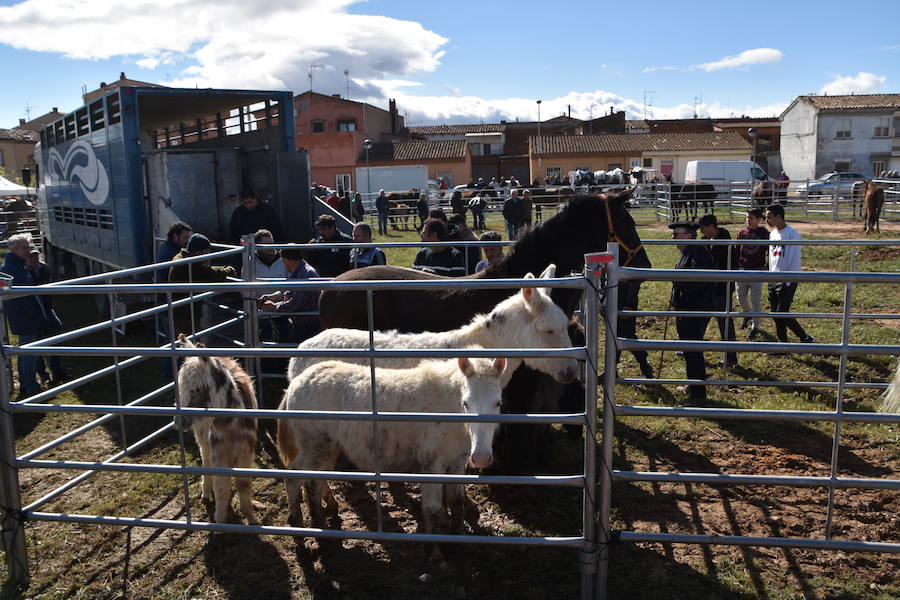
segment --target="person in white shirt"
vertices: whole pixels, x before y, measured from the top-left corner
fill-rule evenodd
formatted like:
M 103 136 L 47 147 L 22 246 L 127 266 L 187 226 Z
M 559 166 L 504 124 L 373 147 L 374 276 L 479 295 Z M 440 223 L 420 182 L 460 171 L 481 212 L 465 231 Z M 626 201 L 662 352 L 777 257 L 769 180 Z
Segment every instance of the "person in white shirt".
M 287 279 L 288 273 L 283 263 L 277 250 L 269 248 L 257 248 L 254 256 L 255 272 L 256 279 Z M 275 244 L 272 232 L 266 229 L 261 229 L 254 233 L 254 240 L 256 244 Z
M 801 245 L 792 245 L 771 244 L 769 248 L 769 272 L 801 271 Z M 770 241 L 792 241 L 801 239 L 800 233 L 785 223 L 784 205 L 774 204 L 767 208 L 766 220 L 771 229 L 769 236 Z M 797 282 L 782 282 L 770 281 L 768 285 L 770 306 L 770 312 L 788 313 L 797 288 Z M 789 328 L 803 343 L 811 343 L 815 341 L 793 317 L 774 318 L 778 341 L 788 342 L 787 332 Z

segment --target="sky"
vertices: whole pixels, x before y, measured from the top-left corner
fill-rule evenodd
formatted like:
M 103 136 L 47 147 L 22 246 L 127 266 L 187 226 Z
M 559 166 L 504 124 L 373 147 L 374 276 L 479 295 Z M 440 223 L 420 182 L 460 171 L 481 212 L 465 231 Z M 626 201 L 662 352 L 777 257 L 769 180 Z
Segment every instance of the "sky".
M 92 90 L 124 73 L 131 79 L 172 86 L 260 89 L 335 93 L 386 108 L 388 98 L 395 98 L 409 125 L 545 120 L 568 112 L 579 118 L 593 117 L 624 109 L 629 118 L 671 118 L 779 115 L 798 94 L 900 93 L 900 36 L 880 2 L 758 2 L 753 3 L 645 1 L 613 13 L 604 2 L 574 0 L 557 5 L 545 2 L 394 0 L 0 0 L 0 127 L 14 127 L 20 118 L 35 118 L 57 107 L 65 113 L 80 107 L 82 87 Z

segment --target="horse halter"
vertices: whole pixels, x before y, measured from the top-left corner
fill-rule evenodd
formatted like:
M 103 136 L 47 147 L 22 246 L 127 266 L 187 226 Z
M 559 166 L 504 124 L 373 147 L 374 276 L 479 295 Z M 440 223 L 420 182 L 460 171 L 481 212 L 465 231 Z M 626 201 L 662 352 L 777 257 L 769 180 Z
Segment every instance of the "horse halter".
M 608 232 L 608 241 L 613 241 L 617 243 L 621 249 L 625 251 L 626 255 L 625 261 L 621 263 L 621 267 L 628 267 L 631 262 L 634 258 L 643 248 L 643 242 L 640 243 L 634 248 L 629 247 L 616 233 L 613 227 L 613 222 L 608 198 L 603 200 L 606 213 Z

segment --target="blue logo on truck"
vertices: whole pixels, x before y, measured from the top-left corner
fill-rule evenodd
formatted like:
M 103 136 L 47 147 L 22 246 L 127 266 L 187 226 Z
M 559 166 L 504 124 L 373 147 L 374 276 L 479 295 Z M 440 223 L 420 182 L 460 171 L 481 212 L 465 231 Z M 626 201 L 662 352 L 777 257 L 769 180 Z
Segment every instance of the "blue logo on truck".
M 84 197 L 94 205 L 101 205 L 105 203 L 109 194 L 110 181 L 106 169 L 98 159 L 91 144 L 83 140 L 76 140 L 67 149 L 63 158 L 56 148 L 50 148 L 48 155 L 48 172 L 52 182 L 56 185 L 60 182 L 70 182 L 76 177 Z

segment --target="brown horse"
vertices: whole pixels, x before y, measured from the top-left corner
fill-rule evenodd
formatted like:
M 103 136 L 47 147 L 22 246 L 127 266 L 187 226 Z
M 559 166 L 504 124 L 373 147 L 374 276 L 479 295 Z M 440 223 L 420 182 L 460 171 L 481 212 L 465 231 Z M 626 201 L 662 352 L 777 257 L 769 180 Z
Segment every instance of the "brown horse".
M 618 241 L 620 245 L 620 264 L 648 268 L 650 263 L 636 230 L 634 221 L 626 208 L 632 189 L 611 195 L 574 196 L 561 212 L 526 231 L 500 262 L 471 278 L 494 278 L 522 277 L 529 272 L 541 272 L 551 263 L 556 264 L 559 276 L 583 270 L 584 254 L 606 250 L 607 241 Z M 502 300 L 514 293 L 513 289 L 456 289 L 452 290 L 386 290 L 373 292 L 374 327 L 379 330 L 395 329 L 406 332 L 445 331 L 460 327 L 476 314 L 489 312 Z M 368 325 L 365 292 L 325 290 L 319 302 L 323 328 L 343 327 L 365 329 Z M 349 271 L 337 277 L 335 281 L 370 280 L 440 280 L 444 277 L 405 268 L 390 266 L 374 266 Z M 543 375 L 521 366 L 514 376 L 515 389 L 534 395 L 537 389 L 545 386 L 539 380 Z M 554 290 L 553 299 L 570 317 L 578 304 L 580 292 L 569 290 Z M 504 406 L 535 406 L 543 404 L 533 399 L 504 396 Z M 502 452 L 521 460 L 526 458 L 520 454 Z M 533 378 L 532 382 L 524 384 L 522 378 Z
M 751 195 L 753 203 L 756 207 L 765 207 L 776 202 L 781 201 L 783 197 L 780 192 L 777 186 L 777 182 L 772 180 L 759 181 L 753 188 Z
M 879 185 L 873 182 L 866 182 L 866 186 L 864 199 L 865 219 L 864 233 L 867 235 L 870 233 L 880 233 L 879 219 L 885 199 L 885 193 L 883 188 Z

